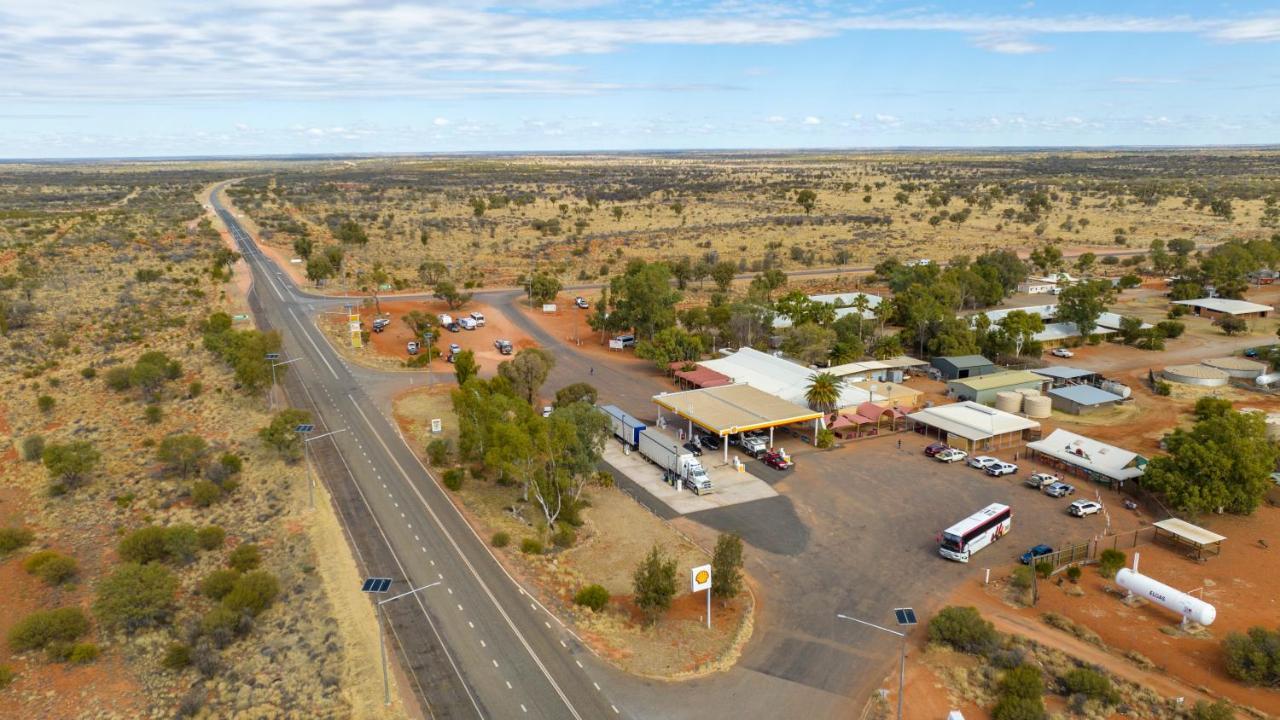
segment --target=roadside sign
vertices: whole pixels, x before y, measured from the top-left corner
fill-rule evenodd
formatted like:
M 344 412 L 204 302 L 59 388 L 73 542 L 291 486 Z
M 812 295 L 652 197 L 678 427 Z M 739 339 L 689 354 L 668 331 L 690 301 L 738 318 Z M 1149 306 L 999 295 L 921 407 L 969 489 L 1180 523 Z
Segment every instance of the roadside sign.
M 438 433 L 442 432 L 442 420 L 438 418 L 433 418 L 431 421 L 431 433 Z
M 556 304 L 552 303 L 542 304 L 542 311 L 545 313 L 556 313 L 557 309 Z
M 711 576 L 712 566 L 708 564 L 693 568 L 691 571 L 691 592 L 695 592 L 707 590 L 711 589 Z
M 291 258 L 290 261 L 291 264 L 302 264 L 303 262 L 304 261 L 300 258 Z
M 237 314 L 233 316 L 233 322 L 243 322 L 249 320 L 249 314 Z
M 608 341 L 608 345 L 611 350 L 620 350 L 624 349 L 623 341 L 619 340 L 611 339 Z

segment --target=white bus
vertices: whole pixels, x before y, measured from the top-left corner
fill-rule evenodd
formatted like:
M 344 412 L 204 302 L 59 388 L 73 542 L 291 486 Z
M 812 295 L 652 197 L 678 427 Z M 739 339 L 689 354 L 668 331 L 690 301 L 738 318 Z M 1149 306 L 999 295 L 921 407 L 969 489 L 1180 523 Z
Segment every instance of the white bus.
M 944 530 L 940 537 L 939 552 L 943 557 L 961 562 L 968 562 L 971 556 L 1009 532 L 1011 525 L 1011 510 L 1007 505 L 993 503 L 962 521 Z

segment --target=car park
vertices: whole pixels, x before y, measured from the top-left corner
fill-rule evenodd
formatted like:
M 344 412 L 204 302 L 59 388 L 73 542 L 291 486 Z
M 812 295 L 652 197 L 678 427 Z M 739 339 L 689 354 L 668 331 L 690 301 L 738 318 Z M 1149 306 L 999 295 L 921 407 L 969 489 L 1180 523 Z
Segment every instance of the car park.
M 691 440 L 691 441 L 684 443 L 682 447 L 686 450 L 696 456 L 701 456 L 703 453 L 702 448 L 695 442 Z
M 574 299 L 575 306 L 581 309 L 589 309 L 589 302 L 583 297 L 579 296 Z
M 486 322 L 485 316 L 482 312 L 476 311 L 472 311 L 470 314 L 471 319 L 472 319 L 477 327 L 481 327 L 485 326 Z
M 1035 473 L 1028 478 L 1025 482 L 1026 485 L 1035 489 L 1041 490 L 1053 484 L 1062 481 L 1059 477 L 1046 473 Z
M 1099 502 L 1090 500 L 1076 500 L 1069 506 L 1068 511 L 1071 515 L 1082 518 L 1102 511 L 1102 506 Z
M 989 476 L 997 477 L 1014 474 L 1018 469 L 1017 465 L 1010 463 L 997 461 L 997 462 L 986 466 L 985 471 Z
M 934 456 L 934 459 L 943 462 L 950 463 L 964 460 L 967 456 L 967 452 L 954 448 L 949 448 Z
M 785 470 L 793 467 L 794 463 L 778 450 L 771 450 L 764 453 L 761 459 L 766 466 L 779 470 Z
M 1034 546 L 1020 556 L 1020 562 L 1024 565 L 1031 565 L 1035 559 L 1047 555 L 1051 554 L 1055 551 L 1051 546 L 1043 544 L 1039 544 Z
M 1044 493 L 1052 497 L 1059 498 L 1074 494 L 1075 490 L 1074 486 L 1066 483 L 1056 482 L 1043 489 Z
M 1065 348 L 1060 347 L 1058 348 L 1054 348 L 1051 352 L 1052 356 L 1063 358 L 1070 358 L 1074 356 L 1073 352 Z
M 967 462 L 967 466 L 979 469 L 985 469 L 989 466 L 1000 462 L 999 459 L 989 456 L 981 455 L 970 457 Z
M 944 443 L 932 443 L 923 450 L 926 457 L 934 457 L 938 454 L 946 450 L 950 449 L 950 447 Z
M 390 324 L 390 320 L 386 318 L 376 318 L 372 324 L 372 331 L 380 333 Z
M 409 341 L 406 346 L 407 351 L 409 355 L 416 355 L 419 350 L 419 343 L 415 341 Z

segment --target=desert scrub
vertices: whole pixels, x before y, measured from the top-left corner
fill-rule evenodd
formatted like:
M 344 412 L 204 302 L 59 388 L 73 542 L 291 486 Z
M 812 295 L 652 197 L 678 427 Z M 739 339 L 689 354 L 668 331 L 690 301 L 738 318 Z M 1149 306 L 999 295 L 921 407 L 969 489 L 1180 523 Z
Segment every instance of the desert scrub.
M 89 620 L 79 608 L 67 607 L 31 613 L 11 628 L 8 637 L 10 649 L 17 652 L 40 649 L 57 642 L 72 642 L 88 632 Z
M 228 565 L 235 570 L 242 572 L 247 572 L 256 568 L 261 564 L 261 555 L 258 545 L 246 543 L 238 546 L 228 555 Z
M 442 438 L 437 438 L 432 440 L 426 445 L 426 449 L 430 463 L 434 466 L 441 467 L 447 464 L 452 453 L 452 444 L 448 439 Z
M 520 547 L 522 553 L 532 555 L 538 555 L 543 553 L 544 548 L 542 542 L 533 538 L 526 538 L 522 540 Z
M 99 583 L 97 595 L 93 605 L 94 612 L 99 621 L 109 627 L 131 632 L 144 627 L 167 623 L 172 616 L 175 607 L 174 596 L 179 583 L 170 571 L 162 565 L 127 562 L 119 566 L 106 578 Z
M 15 680 L 16 675 L 10 666 L 6 665 L 0 665 L 0 690 L 2 690 L 9 686 Z
M 190 492 L 193 504 L 197 507 L 202 508 L 208 507 L 218 502 L 222 498 L 223 492 L 221 487 L 215 483 L 207 480 L 201 480 L 193 484 Z
M 164 656 L 161 661 L 161 665 L 167 669 L 176 671 L 184 669 L 190 665 L 192 661 L 191 656 L 191 647 L 183 643 L 171 643 L 167 648 Z
M 189 562 L 195 557 L 199 544 L 198 534 L 194 526 L 179 524 L 167 527 L 147 526 L 134 531 L 122 539 L 118 546 L 118 553 L 123 560 L 142 564 L 159 561 L 181 564 Z
M 1099 561 L 1098 568 L 1101 575 L 1108 579 L 1113 578 L 1118 570 L 1123 567 L 1126 561 L 1126 556 L 1124 552 L 1112 549 L 1102 550 L 1099 556 Z
M 494 547 L 503 548 L 509 545 L 511 540 L 509 533 L 502 531 L 494 533 L 491 539 L 491 543 Z
M 220 600 L 230 593 L 240 576 L 237 571 L 229 569 L 218 569 L 209 573 L 200 581 L 199 588 L 200 594 L 213 600 Z
M 552 539 L 553 544 L 559 548 L 566 549 L 573 546 L 576 541 L 576 532 L 573 527 L 566 525 L 562 525 L 554 534 Z
M 1106 647 L 1098 634 L 1090 629 L 1060 614 L 1052 612 L 1045 612 L 1041 617 L 1044 622 L 1050 626 L 1068 633 L 1081 640 L 1100 647 Z
M 606 588 L 598 584 L 590 584 L 580 589 L 574 596 L 574 601 L 576 605 L 587 607 L 597 612 L 601 611 L 608 603 L 610 596 Z
M 8 527 L 4 528 L 0 528 L 0 558 L 31 543 L 34 537 L 32 532 L 26 528 L 16 527 Z
M 225 541 L 225 531 L 221 526 L 211 525 L 200 529 L 197 533 L 197 541 L 199 546 L 202 550 L 209 551 L 221 548 Z
M 20 453 L 23 460 L 30 462 L 40 461 L 42 457 L 45 446 L 45 441 L 42 435 L 32 435 L 23 439 L 20 449 Z
M 95 643 L 77 643 L 70 648 L 67 658 L 69 662 L 77 664 L 86 664 L 96 660 L 100 653 L 100 648 Z
M 239 577 L 234 583 L 230 591 L 222 600 L 222 606 L 237 613 L 245 613 L 255 616 L 269 608 L 279 594 L 279 582 L 273 575 L 264 571 L 254 571 Z
M 465 478 L 465 471 L 461 468 L 452 468 L 444 472 L 442 480 L 445 487 L 454 492 L 460 491 L 463 486 Z
M 999 636 L 991 622 L 985 620 L 974 607 L 951 606 L 943 609 L 930 621 L 928 629 L 929 641 L 945 644 L 966 653 L 981 654 L 989 651 L 999 643 Z
M 75 559 L 52 550 L 44 550 L 35 553 L 26 558 L 23 563 L 23 567 L 28 573 L 39 577 L 49 585 L 59 585 L 74 576 L 78 568 Z

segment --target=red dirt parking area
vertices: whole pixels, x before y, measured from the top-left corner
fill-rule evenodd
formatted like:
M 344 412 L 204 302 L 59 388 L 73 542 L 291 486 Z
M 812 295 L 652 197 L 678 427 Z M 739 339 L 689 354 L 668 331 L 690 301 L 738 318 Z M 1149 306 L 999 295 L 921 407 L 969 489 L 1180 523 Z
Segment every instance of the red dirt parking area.
M 361 308 L 360 313 L 366 328 L 370 328 L 377 317 L 389 318 L 391 322 L 383 332 L 370 334 L 370 343 L 374 351 L 381 356 L 405 361 L 409 356 L 406 349 L 407 342 L 418 339 L 402 318 L 412 311 L 422 312 L 433 318 L 442 313 L 448 313 L 456 318 L 477 310 L 485 315 L 486 325 L 471 331 L 450 332 L 441 328 L 437 346 L 441 353 L 447 356 L 449 343 L 457 343 L 462 349 L 474 351 L 482 375 L 492 375 L 500 362 L 510 358 L 500 354 L 494 344 L 495 340 L 506 339 L 512 342 L 516 350 L 535 345 L 530 338 L 519 331 L 491 306 L 475 302 L 469 303 L 460 311 L 450 311 L 442 301 L 420 301 L 382 300 L 380 316 L 372 306 Z M 432 367 L 435 372 L 448 371 L 452 366 L 445 362 L 433 362 Z

